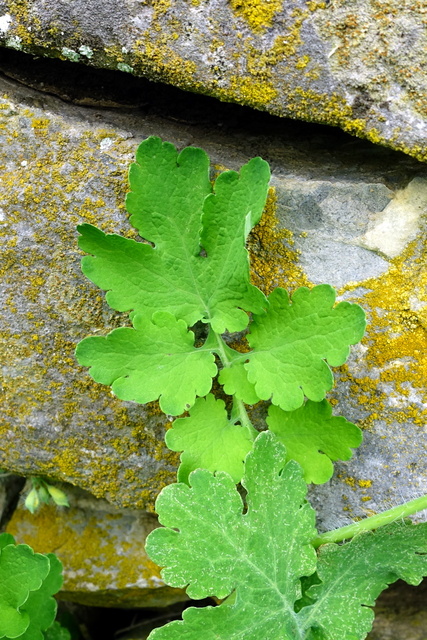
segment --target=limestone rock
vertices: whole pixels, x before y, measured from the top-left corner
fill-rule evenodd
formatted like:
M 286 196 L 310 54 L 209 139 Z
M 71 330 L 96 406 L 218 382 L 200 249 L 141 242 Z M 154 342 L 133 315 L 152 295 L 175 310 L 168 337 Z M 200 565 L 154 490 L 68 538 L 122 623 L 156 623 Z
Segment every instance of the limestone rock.
M 24 475 L 40 475 L 71 483 L 123 507 L 153 508 L 153 500 L 162 486 L 173 481 L 177 457 L 166 451 L 162 439 L 168 420 L 153 403 L 146 407 L 118 401 L 107 388 L 94 383 L 73 357 L 74 344 L 89 334 L 105 334 L 128 319 L 108 309 L 103 294 L 80 274 L 75 225 L 87 220 L 106 230 L 132 235 L 123 206 L 127 168 L 141 139 L 153 133 L 182 147 L 192 143 L 209 152 L 213 165 L 236 169 L 257 153 L 272 163 L 273 186 L 264 216 L 249 241 L 254 282 L 266 291 L 277 285 L 292 288 L 326 281 L 338 288 L 340 298 L 361 302 L 370 317 L 367 338 L 353 350 L 349 363 L 336 372 L 336 388 L 330 397 L 336 412 L 364 428 L 364 443 L 350 462 L 337 465 L 337 473 L 328 484 L 311 492 L 323 528 L 333 528 L 427 492 L 426 393 L 427 314 L 425 248 L 427 167 L 407 156 L 338 134 L 335 138 L 308 127 L 305 135 L 266 119 L 259 127 L 246 130 L 243 119 L 235 132 L 217 123 L 223 121 L 219 109 L 211 121 L 192 122 L 191 100 L 188 104 L 189 121 L 182 123 L 155 115 L 76 107 L 2 79 L 0 169 L 2 176 L 1 330 L 0 353 L 3 395 L 1 419 L 0 466 Z M 252 410 L 258 426 L 262 429 L 266 406 L 260 404 Z
M 427 584 L 425 580 L 417 587 L 410 586 L 402 582 L 398 581 L 383 593 L 378 600 L 375 609 L 376 616 L 372 632 L 367 636 L 367 640 L 424 640 L 427 635 L 427 613 L 425 605 L 426 599 Z
M 173 84 L 187 90 L 215 96 L 221 100 L 238 102 L 282 116 L 336 125 L 351 133 L 404 151 L 426 161 L 427 109 L 427 34 L 426 7 L 424 0 L 390 1 L 355 0 L 350 3 L 339 0 L 229 0 L 152 0 L 148 2 L 109 0 L 57 0 L 53 2 L 38 0 L 0 0 L 0 43 L 7 47 L 105 68 L 112 68 Z
M 166 586 L 160 578 L 158 567 L 149 560 L 144 549 L 145 538 L 157 525 L 156 518 L 152 514 L 131 510 L 121 510 L 102 499 L 95 499 L 88 493 L 66 485 L 64 489 L 70 504 L 70 508 L 61 508 L 43 504 L 33 515 L 26 509 L 21 501 L 7 527 L 7 531 L 13 535 L 18 543 L 28 544 L 38 553 L 55 553 L 63 564 L 64 582 L 58 598 L 92 606 L 133 608 L 146 608 L 163 607 L 187 598 L 184 591 Z

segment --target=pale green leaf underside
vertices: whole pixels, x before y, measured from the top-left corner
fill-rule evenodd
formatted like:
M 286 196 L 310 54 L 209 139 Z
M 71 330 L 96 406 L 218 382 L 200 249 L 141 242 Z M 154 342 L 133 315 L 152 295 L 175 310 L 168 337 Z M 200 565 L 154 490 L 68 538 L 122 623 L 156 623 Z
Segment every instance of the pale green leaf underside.
M 173 146 L 156 138 L 150 138 L 139 146 L 136 163 L 130 169 L 131 192 L 126 200 L 131 220 L 144 238 L 154 243 L 155 247 L 115 235 L 107 235 L 90 225 L 81 225 L 79 247 L 91 255 L 82 259 L 82 269 L 86 276 L 101 288 L 109 291 L 105 299 L 112 308 L 150 316 L 159 309 L 170 312 L 190 326 L 199 320 L 210 322 L 217 333 L 243 330 L 249 321 L 245 311 L 261 313 L 266 304 L 264 295 L 250 283 L 248 254 L 245 248 L 247 226 L 251 227 L 260 219 L 265 202 L 270 174 L 268 164 L 257 157 L 241 168 L 240 174 L 232 171 L 222 173 L 215 182 L 213 194 L 209 180 L 209 160 L 202 150 L 189 147 L 178 154 Z M 201 255 L 202 247 L 207 255 Z
M 303 627 L 309 627 L 314 623 L 323 630 L 326 640 L 357 640 L 365 638 L 372 626 L 374 614 L 370 607 L 374 605 L 377 597 L 390 584 L 400 579 L 414 585 L 418 584 L 427 574 L 427 523 L 416 525 L 401 522 L 379 528 L 375 533 L 363 533 L 344 545 L 327 545 L 321 547 L 317 571 L 322 583 L 311 587 L 308 592 L 309 596 L 316 600 L 315 604 L 303 608 L 299 613 Z
M 144 316 L 135 316 L 133 320 L 134 328 L 117 328 L 105 337 L 89 337 L 80 342 L 76 350 L 76 357 L 80 364 L 91 367 L 89 372 L 95 381 L 110 386 L 119 399 L 137 402 L 142 404 L 159 399 L 161 410 L 170 415 L 179 415 L 192 406 L 197 395 L 204 396 L 210 391 L 212 379 L 218 372 L 211 349 L 194 348 L 194 333 L 187 330 L 184 320 L 177 320 L 171 314 L 159 311 L 153 315 L 152 320 Z
M 228 417 L 224 402 L 215 398 L 211 393 L 204 398 L 198 398 L 190 411 L 190 417 L 177 419 L 173 424 L 173 428 L 167 431 L 165 440 L 168 448 L 174 451 L 184 451 L 181 455 L 181 462 L 178 472 L 178 481 L 188 483 L 189 473 L 198 468 L 206 469 L 212 472 L 223 471 L 229 473 L 235 483 L 240 482 L 243 474 L 245 457 L 252 447 L 252 440 L 246 428 L 231 422 Z
M 151 633 L 150 639 L 227 640 L 270 640 L 298 638 L 293 607 L 300 594 L 299 577 L 315 571 L 315 552 L 310 543 L 314 534 L 314 512 L 305 500 L 306 486 L 297 463 L 291 462 L 283 468 L 286 451 L 272 433 L 264 432 L 256 439 L 253 450 L 247 457 L 244 485 L 247 490 L 248 511 L 244 515 L 242 500 L 230 475 L 221 472 L 214 476 L 206 470 L 196 470 L 190 476 L 191 488 L 184 484 L 171 485 L 162 491 L 156 503 L 160 521 L 166 528 L 154 530 L 147 539 L 147 551 L 152 559 L 165 568 L 161 574 L 168 584 L 178 587 L 187 586 L 189 597 L 200 598 L 213 595 L 223 598 L 235 592 L 235 604 L 200 610 L 188 609 L 184 614 L 184 621 L 174 622 Z
M 295 291 L 291 301 L 287 292 L 280 288 L 275 289 L 269 297 L 270 305 L 266 314 L 254 317 L 248 341 L 253 350 L 248 355 L 245 367 L 248 373 L 248 380 L 255 385 L 256 394 L 262 399 L 271 401 L 286 411 L 295 410 L 303 404 L 304 394 L 308 399 L 318 402 L 324 399 L 325 395 L 333 386 L 333 378 L 329 366 L 341 366 L 346 360 L 349 353 L 349 345 L 355 344 L 362 338 L 365 328 L 365 314 L 360 306 L 346 302 L 341 302 L 334 307 L 335 299 L 335 290 L 328 285 L 319 285 L 310 290 L 304 287 Z
M 19 638 L 19 640 L 43 640 L 42 632 L 52 624 L 56 614 L 56 602 L 51 596 L 60 589 L 62 582 L 61 572 L 62 566 L 58 559 L 50 554 L 46 556 L 36 553 L 26 545 L 15 545 L 9 534 L 1 534 L 0 543 L 0 638 Z
M 317 567 L 318 583 L 309 587 L 302 608 L 296 604 L 301 596 L 300 579 L 315 572 L 316 558 L 310 542 L 314 536 L 314 512 L 304 499 L 306 488 L 299 465 L 292 461 L 283 466 L 286 454 L 283 446 L 271 432 L 264 432 L 256 439 L 253 450 L 246 458 L 244 485 L 247 490 L 248 511 L 244 515 L 242 501 L 230 476 L 221 472 L 214 476 L 206 470 L 197 470 L 190 475 L 190 487 L 184 484 L 171 485 L 162 491 L 156 503 L 156 509 L 165 528 L 154 530 L 147 539 L 147 550 L 151 558 L 164 568 L 162 574 L 167 584 L 176 587 L 187 586 L 189 596 L 198 599 L 208 596 L 231 597 L 218 607 L 190 608 L 184 612 L 182 621 L 175 621 L 153 631 L 148 640 L 299 640 L 363 640 L 371 627 L 373 616 L 371 609 L 378 594 L 398 578 L 417 585 L 427 573 L 427 524 L 411 525 L 401 522 L 356 537 L 350 544 L 321 546 Z
M 296 411 L 286 412 L 273 404 L 269 408 L 267 422 L 270 429 L 286 447 L 288 458 L 296 460 L 303 468 L 306 482 L 318 484 L 326 482 L 332 477 L 334 469 L 332 461 L 350 459 L 353 453 L 351 449 L 359 446 L 362 441 L 362 432 L 357 426 L 348 421 L 343 417 L 333 417 L 331 405 L 325 400 L 318 403 L 309 400 Z

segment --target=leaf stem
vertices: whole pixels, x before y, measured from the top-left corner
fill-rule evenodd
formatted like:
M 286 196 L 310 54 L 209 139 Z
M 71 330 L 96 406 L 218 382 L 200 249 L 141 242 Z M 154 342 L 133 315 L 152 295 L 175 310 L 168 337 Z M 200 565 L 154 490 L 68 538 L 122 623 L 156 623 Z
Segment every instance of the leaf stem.
M 427 508 L 427 494 L 423 496 L 383 512 L 360 521 L 319 535 L 311 542 L 316 549 L 322 544 L 339 542 L 353 538 L 356 535 L 364 531 L 370 531 L 408 516 L 414 514 Z
M 245 407 L 243 401 L 234 396 L 233 397 L 233 414 L 242 426 L 246 428 L 253 439 L 254 439 L 260 434 L 254 427 L 248 415 Z M 231 364 L 226 351 L 228 347 L 224 342 L 221 336 L 215 332 L 212 333 L 216 338 L 217 345 L 218 347 L 217 352 L 224 367 L 229 367 Z
M 233 397 L 233 406 L 234 414 L 238 415 L 238 419 L 241 425 L 247 428 L 252 438 L 255 439 L 260 433 L 254 428 L 245 408 L 243 401 L 234 396 Z

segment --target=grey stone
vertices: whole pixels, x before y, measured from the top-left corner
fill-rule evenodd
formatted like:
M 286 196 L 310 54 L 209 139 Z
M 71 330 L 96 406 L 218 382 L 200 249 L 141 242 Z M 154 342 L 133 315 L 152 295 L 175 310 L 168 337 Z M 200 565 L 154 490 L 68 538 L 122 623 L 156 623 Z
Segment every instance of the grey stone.
M 427 636 L 427 612 L 425 608 L 427 584 L 425 580 L 420 586 L 414 587 L 399 581 L 381 595 L 375 607 L 376 618 L 371 633 L 367 635 L 367 640 L 424 640 Z
M 131 509 L 122 510 L 79 489 L 68 486 L 61 487 L 66 494 L 71 507 L 67 508 L 53 505 L 42 505 L 33 515 L 24 507 L 23 500 L 26 490 L 7 527 L 7 531 L 13 535 L 17 543 L 30 545 L 37 553 L 55 553 L 62 563 L 64 581 L 58 598 L 91 606 L 131 608 L 148 608 L 163 607 L 187 599 L 184 591 L 166 586 L 160 577 L 159 568 L 150 561 L 145 552 L 144 547 L 146 536 L 158 525 L 155 515 Z
M 123 206 L 127 170 L 139 141 L 153 133 L 182 147 L 193 143 L 209 152 L 213 164 L 235 169 L 257 153 L 271 162 L 274 188 L 262 222 L 249 239 L 254 281 L 267 291 L 276 285 L 291 287 L 330 280 L 338 288 L 340 298 L 360 302 L 368 312 L 369 322 L 366 341 L 354 348 L 348 364 L 336 372 L 336 387 L 331 395 L 336 415 L 344 415 L 364 428 L 365 442 L 350 462 L 337 464 L 337 473 L 327 485 L 311 491 L 322 529 L 336 526 L 427 492 L 427 472 L 425 436 L 426 399 L 425 395 L 426 297 L 424 189 L 427 177 L 426 166 L 412 159 L 365 142 L 313 132 L 306 135 L 279 128 L 264 134 L 251 128 L 249 137 L 242 121 L 236 131 L 217 126 L 222 114 L 207 122 L 176 122 L 158 115 L 87 108 L 71 105 L 3 79 L 1 116 L 2 234 L 1 274 L 2 298 L 1 354 L 3 399 L 1 421 L 0 466 L 25 475 L 42 475 L 74 484 L 119 506 L 150 509 L 161 486 L 173 481 L 177 458 L 163 446 L 163 434 L 168 422 L 154 403 L 145 407 L 118 401 L 107 388 L 94 383 L 72 356 L 77 341 L 93 333 L 101 335 L 128 320 L 107 308 L 103 294 L 80 274 L 75 225 L 86 220 L 109 230 L 132 235 Z M 395 216 L 407 217 L 409 224 L 396 227 L 391 250 L 371 237 L 382 239 L 381 228 Z M 264 425 L 265 404 L 252 409 L 258 426 Z M 390 214 L 394 202 L 400 206 Z
M 0 0 L 0 43 L 7 47 L 105 68 L 111 68 L 173 84 L 187 90 L 212 95 L 222 100 L 242 103 L 282 116 L 340 126 L 349 133 L 400 149 L 426 161 L 426 34 L 425 5 L 422 0 L 371 2 L 367 0 L 355 0 L 351 4 L 338 0 L 327 2 L 300 0 L 285 3 L 280 0 L 223 1 L 219 0 L 155 0 L 151 2 L 104 0 L 47 2 L 43 0 Z

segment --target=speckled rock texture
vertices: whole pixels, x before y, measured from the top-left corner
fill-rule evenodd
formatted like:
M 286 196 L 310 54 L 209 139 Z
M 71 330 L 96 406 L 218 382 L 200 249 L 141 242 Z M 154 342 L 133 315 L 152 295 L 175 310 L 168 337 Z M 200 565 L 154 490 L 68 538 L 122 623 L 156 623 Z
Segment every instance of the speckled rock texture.
M 146 607 L 150 608 L 167 606 L 175 602 L 188 599 L 184 591 L 166 586 L 160 578 L 158 567 L 148 559 L 144 549 L 145 537 L 158 525 L 154 515 L 138 511 L 128 510 L 124 512 L 101 499 L 96 499 L 85 491 L 67 486 L 65 490 L 70 504 L 68 509 L 43 504 L 34 515 L 25 510 L 22 499 L 5 529 L 13 535 L 18 543 L 28 544 L 38 553 L 55 553 L 63 564 L 64 581 L 59 597 L 65 600 L 96 606 L 131 608 Z
M 256 154 L 270 161 L 273 173 L 271 193 L 262 221 L 249 237 L 253 281 L 267 292 L 278 284 L 289 288 L 327 281 L 336 287 L 340 298 L 360 302 L 368 313 L 369 325 L 365 340 L 353 350 L 349 363 L 336 371 L 336 387 L 330 398 L 336 415 L 344 415 L 364 429 L 364 442 L 351 461 L 337 465 L 333 480 L 311 492 L 322 529 L 333 528 L 427 492 L 426 394 L 427 344 L 427 282 L 425 234 L 427 202 L 427 167 L 412 158 L 333 131 L 307 125 L 299 129 L 266 114 L 244 126 L 249 113 L 238 106 L 232 130 L 226 125 L 219 104 L 207 116 L 207 109 L 194 112 L 188 102 L 185 122 L 141 110 L 109 110 L 76 106 L 3 79 L 1 83 L 0 133 L 1 215 L 1 321 L 2 405 L 0 423 L 0 467 L 25 475 L 39 475 L 72 483 L 120 507 L 153 510 L 153 500 L 163 485 L 173 481 L 177 456 L 167 452 L 162 439 L 168 420 L 154 403 L 144 406 L 118 401 L 107 388 L 93 382 L 85 369 L 78 367 L 73 355 L 75 344 L 88 334 L 104 334 L 127 320 L 106 306 L 103 294 L 80 273 L 75 227 L 82 220 L 99 225 L 102 229 L 132 235 L 123 205 L 127 170 L 139 141 L 153 133 L 182 147 L 191 144 L 203 147 L 210 154 L 213 165 L 235 169 Z M 266 409 L 262 403 L 251 410 L 255 422 L 262 429 Z
M 0 0 L 0 43 L 5 46 L 36 54 L 81 62 L 99 67 L 116 69 L 169 83 L 188 90 L 247 105 L 283 116 L 339 126 L 350 133 L 406 152 L 422 160 L 426 161 L 427 115 L 427 7 L 424 0 L 257 0 L 125 0 L 55 0 Z

